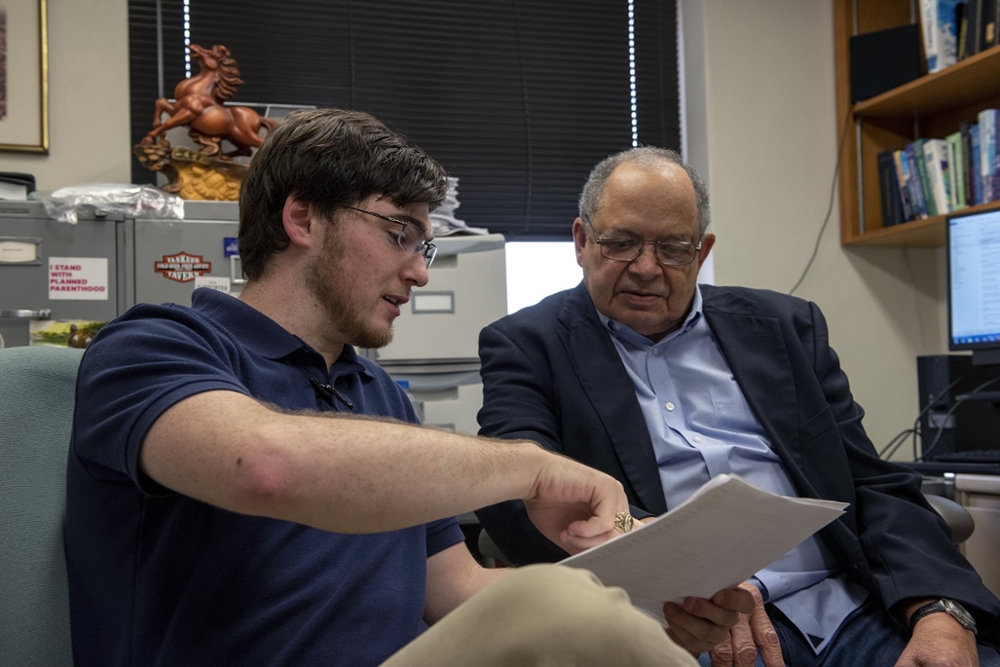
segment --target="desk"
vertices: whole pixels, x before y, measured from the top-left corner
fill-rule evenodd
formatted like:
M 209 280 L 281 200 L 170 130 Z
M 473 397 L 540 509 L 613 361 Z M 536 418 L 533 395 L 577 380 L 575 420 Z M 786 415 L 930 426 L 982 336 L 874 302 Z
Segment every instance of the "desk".
M 987 587 L 995 594 L 1000 596 L 1000 475 L 989 475 L 960 473 L 955 475 L 956 501 L 966 507 L 975 522 L 975 529 L 971 537 L 961 546 L 966 557 L 979 573 Z

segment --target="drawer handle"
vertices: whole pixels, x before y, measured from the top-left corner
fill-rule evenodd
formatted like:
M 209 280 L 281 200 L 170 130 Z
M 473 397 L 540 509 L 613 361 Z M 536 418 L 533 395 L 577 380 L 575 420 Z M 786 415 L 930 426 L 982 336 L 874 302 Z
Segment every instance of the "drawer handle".
M 49 319 L 51 315 L 51 310 L 47 309 L 37 310 L 32 310 L 16 309 L 14 310 L 0 310 L 0 318 L 30 319 L 43 320 Z

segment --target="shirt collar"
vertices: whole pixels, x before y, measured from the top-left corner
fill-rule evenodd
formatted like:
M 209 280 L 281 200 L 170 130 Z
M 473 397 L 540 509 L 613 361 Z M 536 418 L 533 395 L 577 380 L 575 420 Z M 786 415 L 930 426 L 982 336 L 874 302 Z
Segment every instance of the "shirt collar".
M 192 295 L 192 308 L 214 321 L 219 323 L 236 336 L 249 351 L 267 359 L 278 360 L 300 350 L 322 356 L 299 337 L 289 332 L 276 322 L 251 306 L 232 296 L 207 288 L 195 289 Z M 359 360 L 357 353 L 352 346 L 346 344 L 335 365 L 348 364 L 350 368 L 341 368 L 337 374 L 359 370 L 371 377 L 371 374 Z
M 703 301 L 700 286 L 696 285 L 692 307 L 681 327 L 672 332 L 656 343 L 654 343 L 646 337 L 636 332 L 626 324 L 610 319 L 598 311 L 598 315 L 603 325 L 611 334 L 640 348 L 650 348 L 656 345 L 673 339 L 690 331 L 703 317 Z

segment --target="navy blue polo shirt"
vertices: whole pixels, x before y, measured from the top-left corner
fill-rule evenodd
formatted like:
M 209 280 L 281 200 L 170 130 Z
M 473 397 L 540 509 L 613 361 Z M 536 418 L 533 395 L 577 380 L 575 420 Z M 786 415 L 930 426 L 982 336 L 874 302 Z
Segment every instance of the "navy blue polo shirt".
M 360 413 L 417 422 L 408 398 L 383 370 L 347 347 L 329 372 L 321 355 L 267 317 L 231 296 L 201 288 L 193 293 L 192 307 L 139 305 L 104 328 L 87 349 L 79 373 L 72 443 L 68 462 L 66 536 L 74 658 L 77 665 L 128 666 L 269 665 L 377 665 L 422 632 L 427 557 L 463 540 L 455 518 L 379 535 L 348 535 L 332 533 L 290 522 L 229 512 L 172 492 L 139 472 L 140 445 L 152 424 L 171 406 L 196 392 L 230 390 L 291 410 L 349 410 L 347 404 L 316 391 L 310 379 L 332 386 Z

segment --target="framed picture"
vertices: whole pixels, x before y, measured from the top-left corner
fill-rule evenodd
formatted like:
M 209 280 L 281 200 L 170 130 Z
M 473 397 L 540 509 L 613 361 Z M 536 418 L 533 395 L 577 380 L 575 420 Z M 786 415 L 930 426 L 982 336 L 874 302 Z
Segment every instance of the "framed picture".
M 49 153 L 47 14 L 46 0 L 0 0 L 0 150 L 36 153 Z

